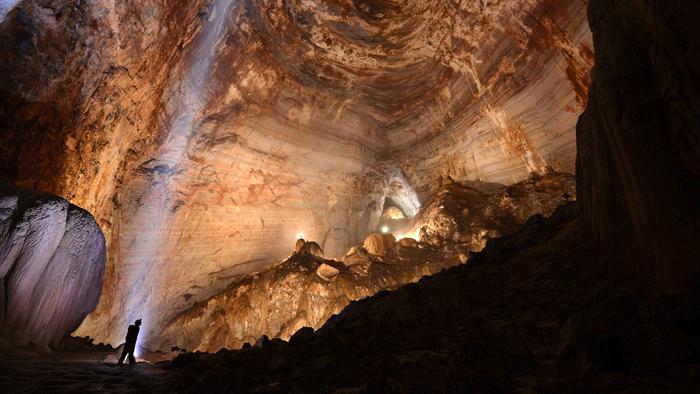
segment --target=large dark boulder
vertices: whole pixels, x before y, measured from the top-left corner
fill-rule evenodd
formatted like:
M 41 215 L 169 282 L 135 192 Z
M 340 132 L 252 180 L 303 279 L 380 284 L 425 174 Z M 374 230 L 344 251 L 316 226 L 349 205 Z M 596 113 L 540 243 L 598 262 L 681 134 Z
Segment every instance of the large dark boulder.
M 589 230 L 609 258 L 613 271 L 620 276 L 642 278 L 661 290 L 681 291 L 687 289 L 691 280 L 700 270 L 700 81 L 700 2 L 665 0 L 590 0 L 589 17 L 595 45 L 595 65 L 587 108 L 577 126 L 577 186 L 583 218 Z
M 0 184 L 0 280 L 0 336 L 4 345 L 22 345 L 30 343 L 41 345 L 57 345 L 65 335 L 75 330 L 83 320 L 96 306 L 100 295 L 105 265 L 105 242 L 102 232 L 91 214 L 59 197 L 20 189 Z

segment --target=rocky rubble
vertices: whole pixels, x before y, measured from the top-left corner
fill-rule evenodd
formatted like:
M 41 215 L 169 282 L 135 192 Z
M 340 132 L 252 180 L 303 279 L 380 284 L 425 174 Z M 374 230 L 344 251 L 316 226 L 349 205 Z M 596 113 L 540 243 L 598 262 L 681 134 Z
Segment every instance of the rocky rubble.
M 0 183 L 0 345 L 58 345 L 63 338 L 78 327 L 88 313 L 94 310 L 100 296 L 105 263 L 105 245 L 102 233 L 91 214 L 59 197 L 15 188 Z
M 295 332 L 304 327 L 318 328 L 332 316 L 338 313 L 352 301 L 368 297 L 382 290 L 393 289 L 459 263 L 455 256 L 424 244 L 415 243 L 405 246 L 396 244 L 381 246 L 381 250 L 373 249 L 377 254 L 370 253 L 363 247 L 355 247 L 339 261 L 325 258 L 318 255 L 316 247 L 303 247 L 282 262 L 270 268 L 235 282 L 219 294 L 187 310 L 169 322 L 154 343 L 156 347 L 167 348 L 175 344 L 185 349 L 215 352 L 221 348 L 236 349 L 247 343 L 253 344 L 262 337 L 289 339 Z
M 302 327 L 318 328 L 352 301 L 364 298 L 383 290 L 390 290 L 466 261 L 469 253 L 481 250 L 489 239 L 513 233 L 534 213 L 551 214 L 557 205 L 575 198 L 574 176 L 551 171 L 542 176 L 535 174 L 524 181 L 486 193 L 455 182 L 442 189 L 413 220 L 421 230 L 421 237 L 396 239 L 393 233 L 368 235 L 362 246 L 354 246 L 340 259 L 327 259 L 317 242 L 297 241 L 292 256 L 273 267 L 235 281 L 222 292 L 188 309 L 169 322 L 151 346 L 162 350 L 174 345 L 191 350 L 216 351 L 220 348 L 236 349 L 247 342 L 253 343 L 263 335 L 288 340 L 292 334 Z
M 383 292 L 359 302 L 354 302 L 310 337 L 305 333 L 303 341 L 268 343 L 259 348 L 203 354 L 187 354 L 162 367 L 171 370 L 162 392 L 174 387 L 194 387 L 202 389 L 279 392 L 325 392 L 337 390 L 351 392 L 540 392 L 685 392 L 700 384 L 697 345 L 700 338 L 698 310 L 692 308 L 698 296 L 670 298 L 642 296 L 644 289 L 605 280 L 606 265 L 581 229 L 575 204 L 570 204 L 555 211 L 551 218 L 536 216 L 513 235 L 489 242 L 484 251 L 476 254 L 466 263 L 392 292 Z
M 436 246 L 443 246 L 448 249 L 467 254 L 471 251 L 480 251 L 489 239 L 496 238 L 513 233 L 530 217 L 535 214 L 550 215 L 558 205 L 576 200 L 575 177 L 569 174 L 561 174 L 549 169 L 543 176 L 533 172 L 526 180 L 507 186 L 496 188 L 489 184 L 485 193 L 478 189 L 481 185 L 467 182 L 463 183 L 451 181 L 434 196 L 414 219 L 408 235 L 417 235 L 417 239 Z

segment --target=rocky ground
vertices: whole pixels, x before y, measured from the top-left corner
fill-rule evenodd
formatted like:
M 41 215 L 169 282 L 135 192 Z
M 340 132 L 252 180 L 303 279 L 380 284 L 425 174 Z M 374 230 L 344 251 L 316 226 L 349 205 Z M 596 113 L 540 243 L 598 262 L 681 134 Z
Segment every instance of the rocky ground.
M 170 371 L 163 387 L 221 390 L 296 392 L 464 392 L 690 392 L 700 384 L 699 334 L 700 313 L 694 308 L 698 296 L 672 299 L 656 297 L 630 285 L 605 282 L 606 267 L 581 231 L 574 204 L 558 209 L 549 220 L 534 215 L 523 229 L 511 236 L 490 242 L 482 253 L 472 256 L 469 262 L 393 292 L 385 292 L 351 305 L 321 328 L 312 338 L 291 344 L 275 341 L 239 351 L 182 355 L 164 367 Z
M 483 252 L 473 255 L 469 262 L 391 292 L 384 292 L 352 304 L 312 335 L 307 329 L 292 337 L 289 343 L 281 340 L 261 340 L 254 346 L 240 350 L 222 350 L 216 353 L 186 353 L 170 361 L 122 369 L 98 363 L 58 360 L 2 361 L 2 376 L 15 392 L 30 391 L 37 387 L 64 389 L 104 387 L 110 381 L 114 390 L 130 389 L 163 392 L 546 392 L 693 392 L 700 384 L 700 312 L 695 308 L 700 296 L 660 297 L 639 287 L 606 281 L 607 267 L 581 231 L 576 208 L 572 203 L 557 210 L 549 220 L 534 215 L 521 230 L 510 236 L 488 242 Z

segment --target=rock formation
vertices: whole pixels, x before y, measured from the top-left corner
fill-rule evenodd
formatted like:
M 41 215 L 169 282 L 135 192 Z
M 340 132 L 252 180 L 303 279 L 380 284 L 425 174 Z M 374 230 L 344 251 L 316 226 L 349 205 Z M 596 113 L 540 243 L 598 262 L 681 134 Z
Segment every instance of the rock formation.
M 259 348 L 203 354 L 187 353 L 172 361 L 166 381 L 157 386 L 161 392 L 194 385 L 200 390 L 309 392 L 313 391 L 388 392 L 632 392 L 694 392 L 700 383 L 697 368 L 700 363 L 700 314 L 697 294 L 679 298 L 655 297 L 629 284 L 622 286 L 606 276 L 606 262 L 581 226 L 575 204 L 559 207 L 548 219 L 538 216 L 514 233 L 489 243 L 485 250 L 473 256 L 466 265 L 460 265 L 400 289 L 355 302 L 301 343 L 271 341 Z
M 613 272 L 622 276 L 631 276 L 650 281 L 658 288 L 668 291 L 688 289 L 694 275 L 700 274 L 700 122 L 700 31 L 696 16 L 700 15 L 700 4 L 696 2 L 655 1 L 651 2 L 629 0 L 619 1 L 591 0 L 589 15 L 596 46 L 596 63 L 588 106 L 579 123 L 577 133 L 578 144 L 577 181 L 582 210 L 589 229 L 611 259 Z
M 590 0 L 589 15 L 595 38 L 596 64 L 588 106 L 577 127 L 577 192 L 580 203 L 558 207 L 548 219 L 536 214 L 513 234 L 490 240 L 466 262 L 407 286 L 354 302 L 317 330 L 303 326 L 286 341 L 263 334 L 243 349 L 184 354 L 159 366 L 158 374 L 111 371 L 106 380 L 103 365 L 69 363 L 0 358 L 0 368 L 18 390 L 53 389 L 58 380 L 82 388 L 139 388 L 144 391 L 333 392 L 695 392 L 700 385 L 700 295 L 698 291 L 698 144 L 699 6 L 696 1 Z M 255 275 L 232 278 L 233 283 L 204 301 L 155 310 L 162 316 L 175 316 L 160 339 L 171 340 L 182 326 L 192 349 L 255 339 L 236 323 L 246 320 L 279 336 L 289 336 L 298 316 L 306 324 L 358 288 L 335 289 L 356 280 L 383 277 L 373 270 L 390 268 L 401 250 L 417 251 L 400 272 L 410 272 L 425 252 L 454 257 L 458 249 L 483 245 L 484 237 L 464 236 L 464 229 L 489 236 L 505 230 L 534 207 L 551 211 L 550 202 L 571 199 L 571 186 L 571 180 L 553 183 L 546 166 L 567 170 L 574 151 L 568 122 L 587 99 L 587 68 L 593 56 L 582 21 L 583 1 L 405 1 L 375 0 L 267 3 L 243 0 L 235 6 L 244 41 L 229 33 L 226 51 L 248 52 L 235 44 L 246 42 L 262 43 L 242 63 L 274 65 L 268 75 L 285 78 L 269 100 L 255 105 L 268 128 L 280 113 L 261 115 L 265 109 L 280 108 L 279 98 L 303 115 L 310 107 L 316 123 L 327 121 L 324 104 L 342 113 L 352 110 L 358 123 L 329 140 L 352 139 L 367 157 L 383 159 L 379 165 L 362 165 L 368 216 L 374 218 L 388 196 L 405 213 L 408 200 L 426 205 L 416 216 L 420 240 L 402 237 L 391 251 L 383 236 L 373 235 L 367 245 L 383 257 L 356 246 L 339 261 L 314 255 L 302 240 L 290 258 Z M 76 29 L 102 25 L 104 38 L 120 40 L 109 18 L 89 18 L 100 5 L 33 7 L 40 2 L 26 0 L 10 12 L 0 30 L 22 33 L 0 42 L 5 47 L 17 45 L 5 64 L 28 65 L 0 73 L 2 88 L 15 94 L 1 97 L 3 114 L 12 113 L 28 125 L 26 141 L 10 118 L 3 140 L 27 143 L 17 150 L 4 148 L 2 164 L 12 180 L 56 183 L 60 176 L 38 177 L 54 150 L 38 151 L 35 164 L 25 158 L 32 147 L 57 147 L 64 123 L 81 124 L 91 105 L 62 106 L 53 113 L 37 100 L 12 101 L 22 89 L 18 73 L 44 69 L 55 75 L 71 75 L 59 66 L 99 67 L 99 60 L 58 62 L 52 57 L 71 46 L 48 47 L 40 65 L 28 60 L 46 28 L 71 20 Z M 176 69 L 185 65 L 193 44 L 222 30 L 220 7 L 185 0 L 178 12 L 168 13 L 168 31 L 189 32 L 183 42 L 158 40 L 143 47 L 147 56 L 170 44 Z M 146 174 L 177 176 L 207 161 L 190 149 L 182 168 L 143 159 L 146 151 L 136 151 L 107 177 L 99 196 L 134 196 L 125 185 Z M 148 28 L 148 18 L 175 3 L 164 2 L 146 12 L 138 0 L 115 13 L 134 31 Z M 165 271 L 176 287 L 187 274 L 197 279 L 211 267 L 158 263 L 149 264 L 145 273 Z M 328 134 L 294 125 L 267 133 L 297 147 Z M 245 104 L 233 109 L 213 99 L 206 125 L 234 130 L 219 111 L 247 114 Z M 66 166 L 99 166 L 93 155 L 110 147 L 110 139 L 84 150 L 84 158 L 67 157 Z M 111 311 L 100 314 L 83 327 L 87 332 L 109 327 L 119 318 Z M 518 193 L 531 187 L 556 191 L 556 198 L 547 201 Z M 373 229 L 370 221 L 349 222 L 358 241 Z M 100 207 L 104 220 L 112 222 L 110 208 L 132 213 L 117 200 Z M 237 73 L 229 58 L 219 56 L 216 70 Z M 269 70 L 253 67 L 238 74 L 249 88 L 250 75 Z M 325 150 L 319 157 L 308 154 L 309 167 L 333 156 Z M 492 182 L 511 184 L 529 172 L 536 175 L 505 190 Z M 329 191 L 329 205 L 343 204 L 347 196 Z M 129 293 L 149 307 L 155 301 L 136 290 Z M 206 296 L 206 290 L 187 292 L 188 303 Z M 289 212 L 288 200 L 280 198 L 273 212 Z M 141 108 L 114 114 L 133 120 Z M 115 226 L 112 237 L 138 233 Z M 113 263 L 115 272 L 129 266 L 118 256 Z M 195 211 L 186 198 L 176 212 Z M 162 143 L 156 138 L 143 141 L 141 148 Z M 431 86 L 449 86 L 437 98 Z M 310 207 L 319 208 L 316 194 L 308 196 Z M 204 127 L 194 127 L 189 135 L 196 140 Z M 159 248 L 166 261 L 175 249 Z M 100 101 L 109 87 L 99 92 L 88 89 Z M 241 101 L 254 102 L 263 88 Z M 67 78 L 65 86 L 81 86 L 80 81 Z M 256 315 L 258 308 L 285 307 Z M 174 228 L 187 229 L 190 224 L 175 221 Z M 209 62 L 195 63 L 195 69 L 208 69 Z M 366 141 L 374 138 L 380 142 L 370 150 Z M 98 135 L 106 130 L 75 128 Z M 156 127 L 168 117 L 150 119 Z M 573 100 L 578 106 L 557 111 Z M 236 243 L 231 248 L 250 248 L 250 244 Z M 212 181 L 201 189 L 218 190 Z M 233 145 L 249 141 L 237 135 Z M 296 88 L 311 95 L 290 94 Z M 339 184 L 326 179 L 329 189 Z
M 167 350 L 173 345 L 190 350 L 215 351 L 222 347 L 232 349 L 239 348 L 245 343 L 253 343 L 264 335 L 286 340 L 303 327 L 319 328 L 333 315 L 344 309 L 350 302 L 371 296 L 382 290 L 391 290 L 465 261 L 470 253 L 481 250 L 489 239 L 515 232 L 531 215 L 552 213 L 558 204 L 569 202 L 575 195 L 573 176 L 551 172 L 543 176 L 534 175 L 526 180 L 489 194 L 455 183 L 442 190 L 414 218 L 423 232 L 419 240 L 405 238 L 397 242 L 393 233 L 368 235 L 362 246 L 355 246 L 339 260 L 323 258 L 315 242 L 298 240 L 291 257 L 267 270 L 234 281 L 227 289 L 205 301 L 196 304 L 170 321 L 152 346 Z
M 76 329 L 88 313 L 94 310 L 100 297 L 105 266 L 105 246 L 103 234 L 89 213 L 59 197 L 13 188 L 0 183 L 0 337 L 1 345 L 23 345 L 31 343 L 38 345 L 56 345 L 67 335 Z
M 542 176 L 533 173 L 528 179 L 509 186 L 494 190 L 494 185 L 489 185 L 486 189 L 491 189 L 491 193 L 485 193 L 473 188 L 482 186 L 474 183 L 469 184 L 451 183 L 431 198 L 421 212 L 413 220 L 412 229 L 408 231 L 408 236 L 414 236 L 427 243 L 459 250 L 468 255 L 469 251 L 481 251 L 489 239 L 497 238 L 514 232 L 532 216 L 538 214 L 547 216 L 554 212 L 556 206 L 576 200 L 575 176 L 550 171 Z
M 117 345 L 128 322 L 142 316 L 146 338 L 179 313 L 215 295 L 237 279 L 284 259 L 298 234 L 317 241 L 328 257 L 338 256 L 375 230 L 387 197 L 409 216 L 439 189 L 447 177 L 512 184 L 550 166 L 559 171 L 573 172 L 575 152 L 574 125 L 587 97 L 588 71 L 592 65 L 591 37 L 586 21 L 586 0 L 538 0 L 489 2 L 342 0 L 328 2 L 195 0 L 92 2 L 24 0 L 15 4 L 0 24 L 0 178 L 20 186 L 49 191 L 93 212 L 107 239 L 108 256 L 103 299 L 77 333 Z
M 263 336 L 288 340 L 295 332 L 304 327 L 318 328 L 332 316 L 338 313 L 352 301 L 368 297 L 382 290 L 393 289 L 437 272 L 459 262 L 453 257 L 439 249 L 416 246 L 412 248 L 400 248 L 388 251 L 383 259 L 358 251 L 347 255 L 348 262 L 324 259 L 306 252 L 296 253 L 284 261 L 262 272 L 244 278 L 231 284 L 226 290 L 204 302 L 198 304 L 175 317 L 152 343 L 156 348 L 168 348 L 173 345 L 188 349 L 214 352 L 222 348 L 237 349 L 247 342 L 254 343 Z M 357 269 L 362 264 L 362 271 Z

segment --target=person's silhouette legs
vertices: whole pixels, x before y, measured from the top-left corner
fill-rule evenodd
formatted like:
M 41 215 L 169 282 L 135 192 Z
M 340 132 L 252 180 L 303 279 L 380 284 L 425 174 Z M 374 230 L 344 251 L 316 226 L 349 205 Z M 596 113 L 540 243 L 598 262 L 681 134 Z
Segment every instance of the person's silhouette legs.
M 136 360 L 134 354 L 134 349 L 125 346 L 123 349 L 122 353 L 118 361 L 118 364 L 123 364 L 124 361 L 127 357 L 128 355 L 129 360 L 129 364 L 136 364 Z
M 125 359 L 127 355 L 128 351 L 126 347 L 124 347 L 121 355 L 118 361 L 118 364 L 123 364 L 123 362 Z

